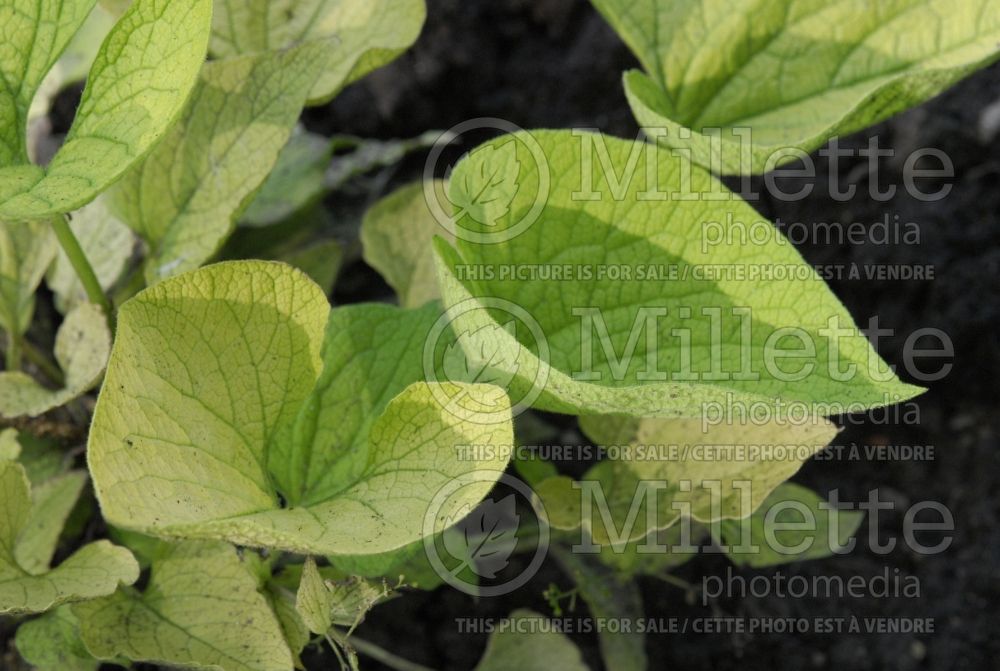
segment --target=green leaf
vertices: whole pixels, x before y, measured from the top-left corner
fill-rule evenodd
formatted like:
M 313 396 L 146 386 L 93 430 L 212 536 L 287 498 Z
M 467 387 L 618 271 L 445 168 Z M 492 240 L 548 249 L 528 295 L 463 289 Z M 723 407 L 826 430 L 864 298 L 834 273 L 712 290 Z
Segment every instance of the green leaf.
M 726 547 L 727 556 L 735 565 L 759 568 L 812 559 L 824 558 L 832 555 L 843 547 L 855 533 L 864 519 L 864 511 L 831 509 L 827 501 L 808 489 L 791 483 L 786 483 L 774 491 L 754 513 L 744 520 L 723 522 L 717 531 L 713 529 L 716 542 Z
M 107 291 L 119 280 L 134 252 L 135 237 L 130 229 L 109 210 L 106 197 L 100 196 L 74 214 L 69 224 L 94 271 L 102 288 Z M 46 276 L 46 283 L 55 294 L 56 307 L 64 313 L 87 301 L 86 293 L 65 253 L 60 249 Z
M 666 482 L 670 488 L 660 495 L 669 496 L 672 502 L 685 502 L 691 506 L 691 514 L 700 521 L 746 516 L 749 511 L 756 510 L 777 487 L 796 473 L 804 462 L 826 447 L 838 432 L 833 422 L 818 418 L 806 424 L 791 424 L 776 420 L 760 423 L 741 418 L 718 425 L 704 426 L 702 420 L 684 419 L 629 419 L 624 421 L 619 417 L 581 417 L 580 428 L 604 448 L 624 447 L 619 461 L 627 465 L 641 481 Z
M 508 671 L 513 668 L 522 671 L 587 671 L 589 667 L 585 664 L 579 651 L 567 636 L 555 630 L 553 624 L 547 622 L 545 617 L 529 610 L 521 609 L 510 614 L 511 624 L 491 634 L 485 653 L 474 671 Z
M 17 371 L 0 373 L 0 417 L 37 416 L 74 399 L 96 386 L 100 379 L 111 350 L 111 338 L 106 318 L 100 308 L 89 303 L 81 303 L 68 314 L 56 335 L 55 358 L 65 375 L 65 384 L 62 389 L 52 390 L 42 386 L 27 374 Z
M 345 86 L 375 69 L 387 64 L 415 42 L 423 25 L 426 9 L 423 0 L 281 0 L 277 2 L 265 0 L 223 0 L 217 4 L 213 25 L 211 51 L 220 57 L 279 48 L 304 41 L 336 37 L 334 41 L 328 43 L 332 58 L 330 65 L 313 87 L 310 100 L 318 103 L 330 99 Z
M 87 479 L 86 473 L 82 471 L 73 471 L 45 481 L 32 487 L 32 508 L 27 522 L 20 535 L 15 551 L 15 558 L 18 564 L 29 573 L 36 574 L 44 572 L 49 567 L 65 524 L 82 491 Z
M 748 247 L 731 235 L 717 245 L 706 245 L 704 226 L 711 223 L 724 229 L 759 218 L 750 206 L 734 197 L 721 202 L 697 196 L 721 188 L 709 174 L 652 145 L 587 133 L 539 131 L 496 139 L 498 145 L 517 144 L 518 160 L 500 159 L 501 165 L 518 172 L 518 190 L 504 217 L 488 226 L 467 216 L 455 221 L 459 237 L 454 247 L 436 240 L 442 294 L 455 332 L 470 334 L 460 342 L 470 358 L 491 351 L 514 377 L 508 390 L 513 401 L 559 413 L 698 418 L 712 411 L 724 418 L 759 407 L 774 417 L 785 417 L 793 405 L 805 415 L 828 415 L 886 405 L 915 396 L 921 389 L 900 382 L 882 361 L 842 305 L 813 270 L 778 232 L 761 244 Z M 479 163 L 499 156 L 478 149 L 456 166 L 449 185 L 452 202 L 468 203 L 467 185 L 497 171 Z M 789 274 L 744 276 L 736 272 L 704 274 L 718 268 L 748 273 L 781 267 Z M 520 323 L 514 334 L 494 327 L 515 315 Z
M 26 332 L 31 322 L 34 310 L 34 294 L 57 251 L 56 240 L 47 222 L 32 222 L 8 223 L 0 222 L 0 328 L 18 337 Z
M 235 220 L 271 171 L 304 105 L 308 91 L 329 59 L 324 43 L 312 42 L 282 50 L 206 63 L 182 119 L 148 157 L 127 175 L 112 193 L 113 210 L 150 246 L 146 274 L 149 284 L 197 267 L 209 259 L 232 231 Z
M 23 659 L 41 671 L 96 671 L 101 663 L 90 654 L 80 636 L 80 624 L 69 605 L 63 605 L 35 619 L 24 623 L 18 627 L 15 641 L 18 651 Z
M 26 131 L 31 104 L 46 75 L 93 8 L 96 0 L 71 0 L 67 2 L 36 2 L 28 0 L 9 0 L 0 7 L 0 103 L 0 168 L 27 162 Z
M 21 156 L 7 158 L 0 169 L 0 217 L 10 219 L 41 218 L 78 209 L 117 180 L 132 164 L 141 159 L 164 134 L 183 108 L 204 58 L 210 26 L 211 0 L 135 0 L 108 35 L 93 64 L 75 119 L 63 145 L 46 169 L 26 164 Z M 82 22 L 93 3 L 88 1 L 77 22 Z M 47 70 L 55 57 L 48 59 L 38 78 Z
M 98 541 L 84 546 L 56 568 L 49 570 L 47 565 L 37 565 L 40 559 L 50 552 L 52 526 L 57 521 L 38 518 L 48 512 L 58 514 L 59 503 L 49 500 L 54 494 L 42 492 L 45 499 L 33 503 L 31 489 L 24 468 L 15 462 L 2 460 L 0 464 L 0 508 L 4 513 L 0 518 L 0 614 L 42 612 L 64 603 L 104 596 L 115 591 L 119 584 L 131 584 L 138 578 L 139 568 L 131 554 L 127 550 L 112 545 L 106 541 Z M 22 557 L 28 561 L 28 567 L 21 564 Z
M 226 671 L 262 671 L 291 670 L 293 661 L 280 626 L 266 599 L 258 590 L 256 577 L 239 558 L 234 548 L 225 543 L 178 543 L 169 554 L 153 564 L 149 585 L 142 594 L 130 589 L 120 591 L 109 597 L 75 605 L 74 611 L 80 622 L 82 637 L 88 649 L 100 659 L 126 658 L 133 661 L 191 668 L 211 668 Z
M 21 452 L 21 446 L 18 440 L 18 431 L 13 428 L 8 428 L 0 431 L 0 460 L 7 460 L 12 461 L 17 460 Z
M 450 394 L 476 399 L 490 392 L 478 385 L 438 385 L 411 381 L 422 378 L 419 353 L 424 343 L 414 325 L 425 323 L 429 316 L 384 306 L 356 306 L 330 311 L 322 291 L 301 273 L 281 263 L 233 262 L 218 264 L 165 281 L 132 298 L 119 312 L 118 335 L 94 418 L 88 450 L 95 487 L 107 521 L 117 526 L 158 536 L 224 539 L 242 545 L 274 547 L 305 554 L 373 554 L 397 549 L 441 528 L 422 528 L 428 505 L 441 488 L 458 478 L 488 473 L 445 503 L 439 512 L 443 521 L 461 506 L 481 501 L 506 464 L 505 457 L 463 461 L 456 445 L 511 444 L 510 416 L 485 418 L 460 406 L 445 408 L 438 399 Z
M 705 3 L 700 0 L 592 0 L 640 60 L 646 73 L 631 71 L 625 74 L 626 94 L 641 126 L 657 129 L 659 141 L 689 153 L 693 161 L 726 174 L 762 173 L 815 149 L 832 137 L 857 131 L 934 96 L 973 71 L 997 60 L 1000 37 L 1000 15 L 989 0 L 901 0 L 873 3 L 856 0 L 781 0 L 774 2 Z
M 6 451 L 8 455 L 16 455 L 8 458 L 15 459 L 23 466 L 32 485 L 39 484 L 63 474 L 68 470 L 68 464 L 66 454 L 57 441 L 50 439 L 40 438 L 26 432 L 18 432 L 14 428 L 0 432 L 0 452 Z
M 314 633 L 324 635 L 335 625 L 345 626 L 352 629 L 363 620 L 365 614 L 381 601 L 389 597 L 392 593 L 385 584 L 378 586 L 359 577 L 354 576 L 342 581 L 325 581 L 318 571 L 314 560 L 310 557 L 305 562 L 296 601 L 296 608 L 307 627 Z
M 263 592 L 281 627 L 286 641 L 291 652 L 297 669 L 304 669 L 300 656 L 305 647 L 311 642 L 312 636 L 296 609 L 296 593 L 278 584 L 274 580 L 270 580 L 264 585 Z
M 47 116 L 57 95 L 68 86 L 84 80 L 104 39 L 115 23 L 115 17 L 101 6 L 96 4 L 91 11 L 84 23 L 70 41 L 63 53 L 48 72 L 35 94 L 28 113 L 27 122 L 28 158 L 35 162 L 45 163 L 39 160 L 39 140 L 51 132 L 51 124 L 48 123 Z M 53 152 L 58 147 L 51 147 Z
M 276 224 L 320 200 L 325 190 L 325 172 L 333 156 L 334 146 L 330 140 L 296 126 L 288 142 L 280 152 L 273 169 L 242 216 L 240 222 L 244 226 L 256 227 Z
M 644 616 L 643 605 L 638 582 L 618 574 L 584 555 L 579 555 L 558 546 L 552 548 L 553 556 L 578 587 L 580 596 L 588 605 L 592 618 L 599 622 L 619 622 L 633 624 L 630 630 L 598 629 L 598 636 L 602 659 L 606 669 L 628 669 L 632 671 L 644 671 L 649 667 L 644 647 L 645 635 L 635 627 Z
M 360 229 L 364 260 L 379 272 L 398 294 L 400 305 L 407 307 L 417 307 L 440 297 L 431 242 L 436 234 L 450 241 L 454 238 L 434 217 L 426 202 L 425 187 L 436 193 L 444 191 L 444 183 L 438 179 L 428 185 L 418 182 L 402 187 L 379 201 L 365 215 Z

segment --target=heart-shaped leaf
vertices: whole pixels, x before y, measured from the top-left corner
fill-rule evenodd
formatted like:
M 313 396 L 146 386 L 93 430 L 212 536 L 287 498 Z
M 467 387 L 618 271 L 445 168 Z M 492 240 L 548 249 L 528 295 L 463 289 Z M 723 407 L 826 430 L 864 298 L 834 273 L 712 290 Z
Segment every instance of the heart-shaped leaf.
M 158 536 L 225 539 L 243 545 L 272 547 L 310 554 L 373 554 L 396 549 L 442 529 L 441 523 L 423 524 L 435 494 L 454 479 L 471 474 L 491 474 L 442 504 L 437 519 L 448 520 L 453 511 L 481 500 L 506 464 L 505 456 L 465 460 L 456 446 L 511 444 L 510 414 L 485 419 L 474 412 L 441 405 L 442 394 L 462 392 L 474 401 L 492 390 L 480 385 L 439 385 L 424 382 L 420 352 L 434 313 L 371 305 L 330 310 L 322 291 L 307 276 L 285 264 L 229 261 L 166 280 L 131 299 L 119 312 L 117 337 L 90 435 L 89 462 L 104 516 L 114 525 Z

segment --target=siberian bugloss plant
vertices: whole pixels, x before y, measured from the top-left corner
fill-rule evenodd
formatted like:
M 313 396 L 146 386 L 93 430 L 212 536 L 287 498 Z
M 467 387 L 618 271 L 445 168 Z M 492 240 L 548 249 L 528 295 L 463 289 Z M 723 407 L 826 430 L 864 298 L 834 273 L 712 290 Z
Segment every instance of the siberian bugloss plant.
M 485 563 L 537 548 L 496 526 L 491 514 L 514 504 L 481 502 L 510 468 L 529 486 L 551 557 L 569 573 L 594 615 L 634 618 L 642 610 L 636 575 L 666 576 L 693 553 L 666 549 L 680 533 L 716 539 L 738 565 L 762 566 L 828 555 L 858 528 L 857 512 L 824 513 L 819 495 L 786 481 L 837 433 L 827 416 L 906 401 L 922 391 L 895 376 L 820 277 L 779 234 L 750 247 L 729 236 L 706 248 L 703 225 L 725 228 L 760 216 L 712 174 L 759 174 L 928 98 L 997 56 L 1000 12 L 992 0 L 819 1 L 595 0 L 595 5 L 633 50 L 644 70 L 625 73 L 625 93 L 647 138 L 635 141 L 564 129 L 505 134 L 470 151 L 448 175 L 405 186 L 372 206 L 359 227 L 364 257 L 398 293 L 398 304 L 329 305 L 342 253 L 338 243 L 309 228 L 323 217 L 322 197 L 346 177 L 330 168 L 335 151 L 357 141 L 319 137 L 296 125 L 305 107 L 327 102 L 347 85 L 390 61 L 415 41 L 425 18 L 423 0 L 132 0 L 0 0 L 0 325 L 6 336 L 0 408 L 0 613 L 18 624 L 16 647 L 26 661 L 45 671 L 140 663 L 240 671 L 293 669 L 308 645 L 328 643 L 344 668 L 359 668 L 358 651 L 400 668 L 416 668 L 354 635 L 367 611 L 399 592 L 451 584 L 475 593 Z M 575 416 L 593 444 L 623 447 L 575 480 L 547 461 L 513 459 L 516 431 L 532 409 Z M 585 669 L 581 654 L 565 636 L 528 626 L 493 634 L 479 669 Z M 86 79 L 72 128 L 50 159 L 42 160 L 48 109 L 59 90 Z M 87 432 L 85 460 L 26 421 L 59 408 Z M 646 669 L 641 634 L 601 634 L 602 657 L 608 669 Z M 45 281 L 62 316 L 50 357 L 30 336 L 38 287 Z M 776 521 L 774 506 L 817 512 L 818 528 L 777 532 L 792 554 L 775 552 L 762 540 Z M 689 451 L 650 459 L 644 445 L 731 447 L 710 460 Z M 354 159 L 356 170 L 426 144 L 422 139 Z M 238 228 L 259 230 L 266 243 L 245 254 L 231 238 Z M 103 537 L 78 543 L 78 530 L 89 513 Z M 267 233 L 290 223 L 311 234 L 289 241 Z M 98 507 L 78 505 L 90 481 Z M 754 267 L 751 276 L 705 270 Z M 513 621 L 545 618 L 521 609 Z M 604 506 L 585 505 L 598 490 Z

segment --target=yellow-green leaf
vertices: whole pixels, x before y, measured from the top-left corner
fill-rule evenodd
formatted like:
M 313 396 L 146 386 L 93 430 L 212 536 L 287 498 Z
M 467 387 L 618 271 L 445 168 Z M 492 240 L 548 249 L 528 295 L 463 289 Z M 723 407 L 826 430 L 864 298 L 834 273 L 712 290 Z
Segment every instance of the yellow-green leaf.
M 141 594 L 132 589 L 119 591 L 114 595 L 73 606 L 86 647 L 97 657 L 104 659 L 124 658 L 133 661 L 189 668 L 210 668 L 225 671 L 292 671 L 292 657 L 276 617 L 258 588 L 256 578 L 237 555 L 235 548 L 225 543 L 179 543 L 153 565 L 149 585 Z
M 24 468 L 16 462 L 0 460 L 0 543 L 0 614 L 43 612 L 60 604 L 109 595 L 121 584 L 129 585 L 138 579 L 139 567 L 130 553 L 105 541 L 98 541 L 84 546 L 54 569 L 38 564 L 37 560 L 49 553 L 49 522 L 32 517 L 35 512 L 30 486 Z M 28 560 L 29 567 L 19 563 L 22 556 Z
M 174 122 L 186 102 L 204 58 L 210 28 L 211 0 L 135 0 L 110 32 L 95 59 L 74 122 L 61 148 L 46 169 L 18 162 L 0 169 L 0 217 L 10 219 L 41 218 L 78 209 L 114 182 L 133 164 L 145 155 Z

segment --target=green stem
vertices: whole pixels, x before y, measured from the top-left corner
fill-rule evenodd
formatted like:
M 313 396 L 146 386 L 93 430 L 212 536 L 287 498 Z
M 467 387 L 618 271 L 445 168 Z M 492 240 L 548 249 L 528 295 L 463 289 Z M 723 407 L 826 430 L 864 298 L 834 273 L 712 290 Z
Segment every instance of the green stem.
M 428 667 L 415 663 L 390 653 L 377 645 L 352 635 L 347 638 L 347 643 L 361 653 L 397 671 L 434 671 Z
M 53 361 L 29 341 L 23 340 L 21 343 L 25 358 L 32 363 L 54 384 L 60 387 L 64 386 L 65 382 L 63 373 Z
M 7 345 L 5 353 L 5 369 L 12 372 L 20 370 L 21 360 L 21 337 L 13 332 L 7 332 Z
M 52 220 L 52 225 L 57 238 L 82 284 L 90 302 L 100 306 L 110 321 L 112 315 L 112 307 L 100 284 L 92 267 L 72 230 L 69 225 L 69 217 L 65 215 Z

